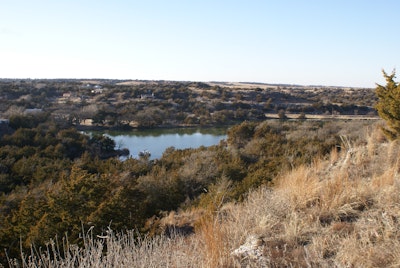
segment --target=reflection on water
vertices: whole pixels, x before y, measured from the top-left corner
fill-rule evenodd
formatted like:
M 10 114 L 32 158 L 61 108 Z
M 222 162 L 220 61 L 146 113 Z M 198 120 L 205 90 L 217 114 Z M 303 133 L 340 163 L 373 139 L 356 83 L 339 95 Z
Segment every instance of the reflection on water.
M 114 140 L 118 148 L 128 148 L 132 157 L 137 158 L 139 153 L 143 151 L 148 151 L 151 155 L 151 159 L 155 159 L 160 158 L 165 150 L 170 147 L 175 147 L 176 149 L 197 148 L 204 146 L 210 146 L 218 144 L 221 140 L 226 139 L 226 134 L 227 128 L 209 128 L 203 129 L 183 128 L 177 129 L 168 129 L 136 130 L 130 131 L 108 132 L 105 134 Z

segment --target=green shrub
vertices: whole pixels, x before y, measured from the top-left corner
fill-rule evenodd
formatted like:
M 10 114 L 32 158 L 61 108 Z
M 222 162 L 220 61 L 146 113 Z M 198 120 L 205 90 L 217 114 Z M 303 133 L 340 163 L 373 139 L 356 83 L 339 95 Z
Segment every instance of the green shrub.
M 383 75 L 386 81 L 386 85 L 384 86 L 378 84 L 376 88 L 376 93 L 378 97 L 378 102 L 375 106 L 377 110 L 380 117 L 386 121 L 388 128 L 383 128 L 384 133 L 388 138 L 392 140 L 400 138 L 400 85 L 394 81 L 395 75 L 395 70 L 389 75 L 383 70 Z

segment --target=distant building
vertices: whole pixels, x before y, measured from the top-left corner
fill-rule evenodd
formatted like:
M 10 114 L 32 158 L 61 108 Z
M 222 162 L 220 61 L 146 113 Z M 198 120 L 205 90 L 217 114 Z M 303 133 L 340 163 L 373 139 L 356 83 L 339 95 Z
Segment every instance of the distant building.
M 34 108 L 32 109 L 25 109 L 25 114 L 35 114 L 43 112 L 43 110 L 38 108 Z
M 150 99 L 154 99 L 155 98 L 154 93 L 150 93 L 152 94 L 141 94 L 141 97 L 139 97 L 143 100 Z
M 90 93 L 99 94 L 103 93 L 104 89 L 100 87 L 96 88 L 96 87 L 90 91 L 92 92 Z

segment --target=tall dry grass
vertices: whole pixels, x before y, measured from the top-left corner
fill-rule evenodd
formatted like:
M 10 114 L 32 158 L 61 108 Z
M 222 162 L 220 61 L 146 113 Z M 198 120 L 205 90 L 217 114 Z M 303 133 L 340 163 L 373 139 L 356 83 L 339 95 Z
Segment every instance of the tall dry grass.
M 316 160 L 312 166 L 302 166 L 280 176 L 273 190 L 261 189 L 251 194 L 243 205 L 235 207 L 231 212 L 236 215 L 237 222 L 226 222 L 233 230 L 237 225 L 244 224 L 248 232 L 261 238 L 264 255 L 263 264 L 269 267 L 400 267 L 400 194 L 399 165 L 400 147 L 398 142 L 386 143 L 378 132 L 372 132 L 366 137 L 363 145 L 352 145 L 349 141 L 341 152 L 334 151 L 328 160 Z M 248 213 L 257 205 L 264 209 L 251 215 Z M 255 267 L 260 264 L 258 258 L 247 262 Z M 242 254 L 241 264 L 248 256 Z
M 191 242 L 192 238 L 188 238 L 177 236 L 170 238 L 164 236 L 160 236 L 151 238 L 138 236 L 134 231 L 121 234 L 116 234 L 110 230 L 105 236 L 97 237 L 93 237 L 88 234 L 85 238 L 84 246 L 81 248 L 75 245 L 68 245 L 58 246 L 53 240 L 45 250 L 32 249 L 30 256 L 25 256 L 22 264 L 10 259 L 9 267 L 96 267 L 181 267 L 194 267 L 203 261 L 200 255 L 194 253 L 199 251 L 199 244 Z
M 187 213 L 192 218 L 196 218 L 194 234 L 187 236 L 178 235 L 136 238 L 136 233 L 116 234 L 109 230 L 105 237 L 87 237 L 84 248 L 67 245 L 63 252 L 53 254 L 51 250 L 44 251 L 34 250 L 21 266 L 26 267 L 400 267 L 400 181 L 399 174 L 400 144 L 396 142 L 388 142 L 376 131 L 371 129 L 360 144 L 353 144 L 344 138 L 341 150 L 333 151 L 327 159 L 316 159 L 311 165 L 299 167 L 279 176 L 273 188 L 262 187 L 249 193 L 245 202 L 238 204 L 231 203 L 215 207 L 209 211 L 193 211 L 170 214 L 166 219 L 171 225 L 175 219 L 183 220 L 177 215 Z M 53 243 L 50 247 L 59 248 Z M 10 267 L 17 267 L 11 262 Z M 59 258 L 63 254 L 67 258 Z

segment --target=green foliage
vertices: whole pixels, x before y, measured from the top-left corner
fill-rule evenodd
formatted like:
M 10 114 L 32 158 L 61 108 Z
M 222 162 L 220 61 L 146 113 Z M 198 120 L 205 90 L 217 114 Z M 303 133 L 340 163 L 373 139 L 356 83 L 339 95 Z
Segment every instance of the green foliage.
M 181 204 L 185 199 L 185 194 L 184 187 L 181 181 L 175 172 L 172 172 L 166 169 L 166 167 L 160 166 L 154 166 L 150 172 L 146 175 L 139 177 L 137 187 L 140 191 L 144 193 L 146 197 L 145 200 L 148 205 L 148 209 L 154 213 L 158 213 L 162 211 L 167 211 L 172 210 L 177 208 L 177 205 Z
M 111 138 L 104 135 L 95 135 L 89 140 L 89 144 L 91 147 L 91 152 L 96 155 L 100 155 L 100 156 L 109 154 L 114 152 L 115 146 L 116 146 L 114 140 L 111 139 Z
M 233 127 L 228 131 L 228 137 L 227 141 L 229 145 L 239 148 L 243 147 L 245 143 L 247 143 L 252 137 L 254 133 L 254 130 L 257 124 L 252 122 L 249 122 L 245 121 L 243 123 Z
M 375 107 L 377 109 L 379 116 L 385 120 L 389 128 L 384 128 L 383 130 L 387 137 L 392 140 L 400 138 L 400 84 L 394 81 L 395 75 L 395 70 L 389 75 L 383 70 L 383 75 L 386 81 L 386 85 L 377 85 L 376 89 L 376 93 L 378 97 L 378 102 Z
M 38 126 L 38 125 L 47 121 L 48 121 L 50 114 L 48 113 L 41 112 L 39 113 L 24 115 L 13 115 L 10 117 L 10 121 L 9 123 L 11 128 L 15 129 L 24 128 L 34 128 Z

